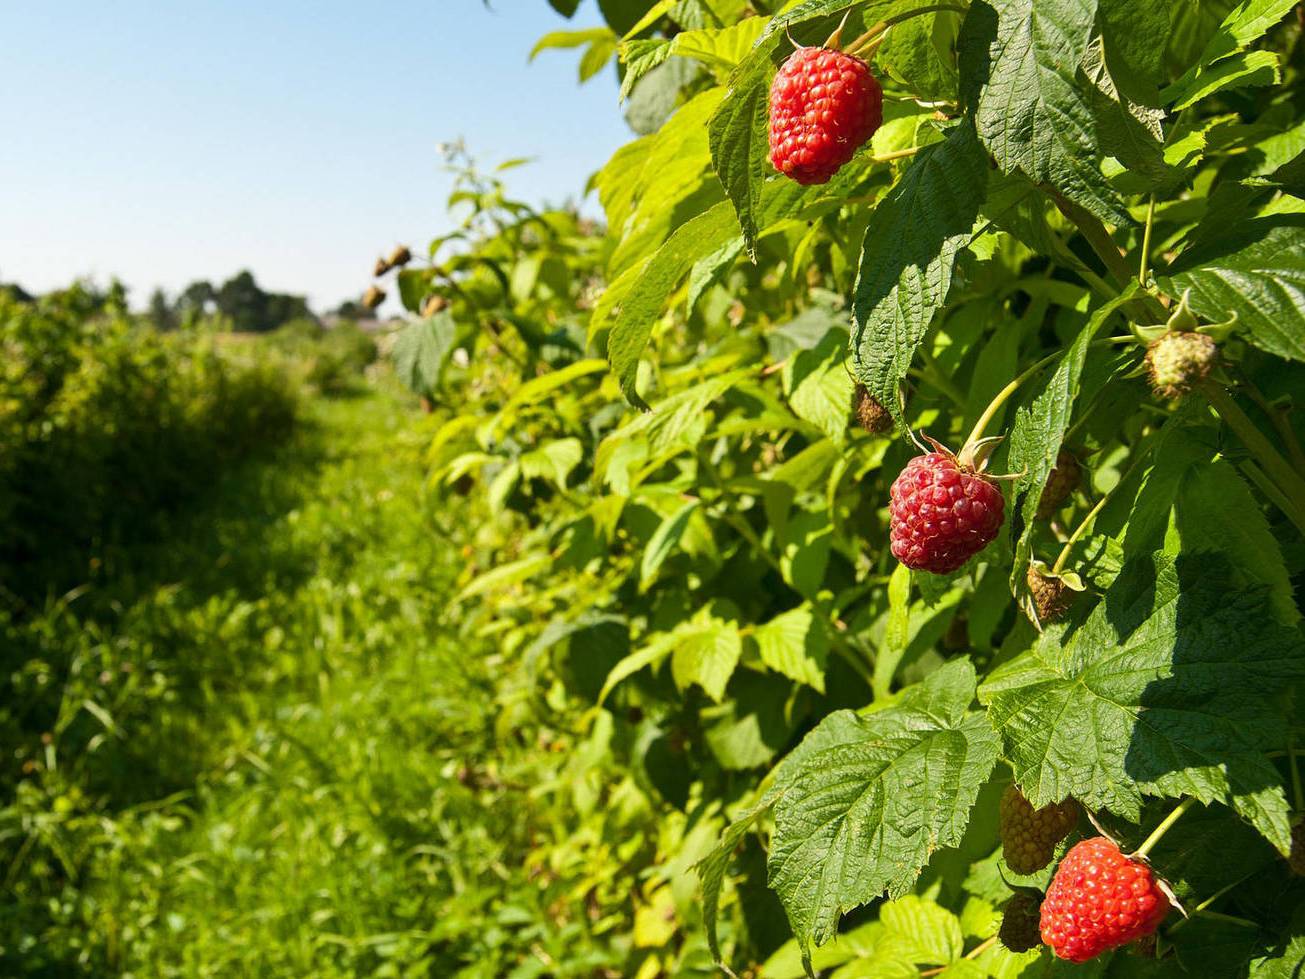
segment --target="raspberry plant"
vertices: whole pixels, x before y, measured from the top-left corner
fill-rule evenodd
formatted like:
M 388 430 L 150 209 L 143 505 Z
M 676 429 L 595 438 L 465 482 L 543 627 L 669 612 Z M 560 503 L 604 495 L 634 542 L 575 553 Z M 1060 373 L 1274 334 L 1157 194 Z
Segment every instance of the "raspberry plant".
M 616 57 L 627 117 L 638 134 L 592 178 L 606 227 L 510 201 L 501 182 L 465 168 L 455 198 L 467 224 L 397 273 L 398 293 L 417 318 L 396 341 L 399 370 L 434 406 L 431 484 L 472 507 L 461 596 L 467 629 L 500 645 L 502 730 L 546 726 L 575 758 L 574 779 L 541 784 L 577 821 L 548 864 L 583 877 L 577 889 L 630 915 L 629 972 L 683 974 L 720 965 L 765 975 L 1045 975 L 1056 953 L 1028 936 L 1030 891 L 1063 891 L 1058 860 L 1024 878 L 1000 856 L 999 800 L 1012 784 L 1031 808 L 1084 812 L 1057 853 L 1094 834 L 1156 880 L 1178 911 L 1146 923 L 1147 956 L 1091 943 L 1093 975 L 1286 975 L 1302 967 L 1305 888 L 1286 862 L 1304 805 L 1297 768 L 1305 651 L 1296 592 L 1305 579 L 1305 454 L 1297 402 L 1305 388 L 1305 221 L 1300 18 L 1291 0 L 914 2 L 830 0 L 613 0 L 599 4 L 611 28 L 548 36 L 539 48 L 585 46 L 582 76 Z M 845 37 L 882 89 L 882 119 L 863 146 L 800 183 L 773 169 L 772 90 L 794 107 L 813 101 L 791 59 L 829 59 Z M 927 438 L 953 446 L 977 492 L 997 497 L 1004 520 L 956 561 L 898 563 L 890 488 Z M 1002 947 L 1001 910 L 1017 892 L 1024 928 Z

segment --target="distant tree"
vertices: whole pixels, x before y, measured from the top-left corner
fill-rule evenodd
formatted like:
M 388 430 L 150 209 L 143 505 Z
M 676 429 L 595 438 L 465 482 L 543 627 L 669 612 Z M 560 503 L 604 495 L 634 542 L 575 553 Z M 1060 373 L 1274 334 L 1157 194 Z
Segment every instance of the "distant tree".
M 35 296 L 29 293 L 16 283 L 0 283 L 0 292 L 19 302 L 30 303 L 35 300 Z
M 216 294 L 212 285 L 207 280 L 197 280 L 188 285 L 178 296 L 175 304 L 174 310 L 179 317 L 192 316 L 202 316 L 211 312 L 215 304 Z
M 231 319 L 234 329 L 239 331 L 266 332 L 294 319 L 313 316 L 304 297 L 266 292 L 260 288 L 249 270 L 242 270 L 219 287 L 214 295 L 217 310 Z
M 178 313 L 169 301 L 165 292 L 160 288 L 156 288 L 151 294 L 147 314 L 154 327 L 163 332 L 175 329 L 178 324 Z
M 360 321 L 373 318 L 373 314 L 360 303 L 355 300 L 346 300 L 332 311 L 331 315 L 344 320 Z

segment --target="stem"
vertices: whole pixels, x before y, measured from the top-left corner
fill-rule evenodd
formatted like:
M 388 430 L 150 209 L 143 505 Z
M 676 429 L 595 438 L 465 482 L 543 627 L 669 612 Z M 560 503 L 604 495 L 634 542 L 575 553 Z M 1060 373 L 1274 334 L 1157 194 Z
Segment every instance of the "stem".
M 1040 359 L 1000 390 L 976 422 L 965 444 L 971 445 L 980 440 L 986 427 L 995 415 L 1020 385 L 1063 354 L 1063 351 L 1056 351 Z
M 1260 463 L 1265 472 L 1287 499 L 1294 501 L 1305 500 L 1305 481 L 1276 450 L 1269 441 L 1242 410 L 1224 387 L 1216 382 L 1208 379 L 1200 384 L 1200 388 L 1223 421 L 1229 426 Z
M 890 27 L 915 17 L 937 12 L 950 11 L 965 14 L 968 8 L 960 5 L 943 3 L 925 6 L 893 16 L 873 26 L 865 33 L 852 42 L 844 51 L 849 54 L 854 54 L 858 51 L 884 34 Z
M 1057 192 L 1049 191 L 1058 208 L 1077 228 L 1092 249 L 1101 260 L 1116 283 L 1121 287 L 1133 277 L 1123 254 L 1102 222 L 1088 211 Z M 1139 320 L 1162 320 L 1165 312 L 1163 305 L 1152 296 L 1145 294 L 1127 305 Z
M 1156 201 L 1154 193 L 1151 193 L 1149 200 L 1143 239 L 1138 280 L 1140 285 L 1144 290 L 1147 286 L 1148 270 Z
M 1280 490 L 1259 467 L 1249 460 L 1242 460 L 1237 467 L 1256 485 L 1269 501 L 1274 504 L 1305 536 L 1305 508 L 1298 507 L 1289 499 Z
M 1052 574 L 1059 574 L 1067 562 L 1074 544 L 1081 538 L 1095 518 L 1102 510 L 1115 490 L 1126 484 L 1148 456 L 1156 441 L 1152 440 L 1137 455 L 1111 491 L 1104 494 L 1077 526 L 1065 543 L 1052 568 Z
M 1290 460 L 1297 472 L 1305 476 L 1305 454 L 1293 428 L 1287 418 L 1287 411 L 1270 404 L 1263 394 L 1251 380 L 1239 372 L 1238 382 L 1240 387 L 1256 404 L 1272 422 L 1282 442 L 1286 447 Z
M 940 369 L 935 359 L 921 347 L 919 355 L 927 370 L 925 375 L 926 380 L 959 406 L 963 408 L 966 400 L 964 394 Z
M 981 954 L 993 946 L 998 940 L 998 936 L 992 936 L 981 943 L 964 956 L 964 959 L 971 960 L 978 958 Z M 940 966 L 919 973 L 921 978 L 939 975 L 948 970 L 951 966 Z
M 908 147 L 908 148 L 879 155 L 870 157 L 867 162 L 874 163 L 888 162 L 899 159 L 914 156 L 922 147 L 918 146 Z
M 1305 812 L 1305 791 L 1302 787 L 1301 777 L 1297 766 L 1294 742 L 1289 739 L 1287 753 L 1292 782 L 1295 807 L 1298 813 Z
M 1137 850 L 1131 856 L 1135 859 L 1145 858 L 1149 853 L 1160 841 L 1166 833 L 1196 801 L 1192 796 L 1183 800 L 1156 828 Z

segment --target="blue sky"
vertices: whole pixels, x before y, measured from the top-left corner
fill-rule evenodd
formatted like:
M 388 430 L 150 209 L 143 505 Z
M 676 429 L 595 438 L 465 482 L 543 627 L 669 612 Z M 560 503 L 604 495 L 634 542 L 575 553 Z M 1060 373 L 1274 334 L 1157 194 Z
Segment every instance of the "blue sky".
M 307 295 L 320 310 L 361 292 L 377 254 L 400 242 L 420 246 L 447 225 L 443 205 L 449 186 L 436 145 L 460 137 L 486 167 L 517 155 L 539 158 L 508 175 L 512 194 L 535 203 L 579 197 L 589 176 L 630 136 L 617 105 L 614 69 L 579 87 L 576 51 L 548 51 L 527 63 L 534 40 L 547 31 L 597 25 L 596 0 L 586 0 L 570 23 L 536 0 L 430 0 L 378 3 L 361 0 L 113 0 L 68 0 L 58 3 L 0 3 L 6 40 L 0 71 L 0 278 L 42 292 L 81 276 L 122 278 L 139 306 L 157 284 L 173 292 L 195 278 L 220 280 L 247 266 L 265 287 Z

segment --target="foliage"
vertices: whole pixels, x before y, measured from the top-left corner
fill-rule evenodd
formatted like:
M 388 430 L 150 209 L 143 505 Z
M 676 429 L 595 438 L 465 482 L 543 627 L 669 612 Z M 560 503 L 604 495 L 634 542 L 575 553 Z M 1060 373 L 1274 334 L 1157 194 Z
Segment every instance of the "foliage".
M 0 586 L 13 595 L 41 600 L 47 592 L 80 585 L 90 573 L 110 574 L 115 544 L 140 537 L 158 511 L 179 508 L 207 490 L 213 472 L 284 436 L 294 417 L 294 394 L 270 362 L 237 363 L 219 351 L 211 334 L 197 331 L 161 335 L 131 319 L 120 305 L 77 287 L 26 304 L 0 294 L 0 470 L 0 518 L 8 529 L 0 548 Z
M 1293 396 L 1305 389 L 1301 151 L 1301 30 L 1285 0 L 1168 4 L 1010 0 L 929 7 L 891 0 L 819 0 L 787 5 L 697 0 L 601 4 L 610 29 L 551 34 L 537 47 L 583 48 L 582 79 L 615 50 L 630 106 L 662 107 L 592 180 L 608 222 L 600 237 L 567 212 L 537 212 L 507 198 L 499 179 L 464 172 L 451 203 L 470 214 L 460 232 L 431 243 L 429 266 L 407 268 L 406 307 L 442 311 L 409 326 L 396 362 L 413 388 L 443 403 L 428 455 L 433 487 L 476 514 L 459 599 L 465 633 L 494 642 L 525 676 L 506 675 L 529 710 L 582 740 L 611 729 L 600 758 L 623 774 L 600 786 L 612 807 L 631 787 L 649 809 L 711 831 L 646 854 L 640 880 L 672 884 L 676 919 L 626 969 L 648 975 L 698 969 L 705 944 L 731 966 L 776 976 L 828 968 L 833 975 L 1044 975 L 1051 953 L 1011 954 L 993 945 L 1004 884 L 995 829 L 996 798 L 1012 777 L 1038 805 L 1074 795 L 1133 845 L 1185 798 L 1263 852 L 1284 854 L 1303 805 L 1289 764 L 1305 655 L 1295 591 L 1305 577 L 1305 458 Z M 856 36 L 885 20 L 894 24 L 876 58 L 886 89 L 886 124 L 829 185 L 801 189 L 766 164 L 766 91 L 775 67 L 795 43 Z M 1009 474 L 1005 535 L 959 573 L 940 579 L 898 568 L 887 547 L 887 491 L 923 431 L 951 446 L 1002 433 L 990 470 Z M 1220 975 L 1267 975 L 1299 965 L 1293 910 L 1305 896 L 1280 857 L 1245 867 L 1231 854 L 1190 895 L 1245 923 L 1201 914 L 1165 930 L 1156 962 L 1115 954 L 1109 974 L 1162 974 L 1218 945 Z M 1201 329 L 1220 341 L 1220 370 L 1181 403 L 1154 396 L 1140 378 L 1145 345 L 1167 329 Z M 1083 587 L 1064 622 L 1037 623 L 1026 579 L 1032 561 Z M 1063 447 L 1090 475 L 1049 518 L 1040 496 Z M 897 433 L 874 437 L 849 425 L 856 380 L 897 417 Z M 691 861 L 701 870 L 703 903 L 683 897 L 678 870 Z M 1162 846 L 1152 856 L 1160 875 L 1182 879 L 1182 861 Z M 781 944 L 781 908 L 794 941 Z

